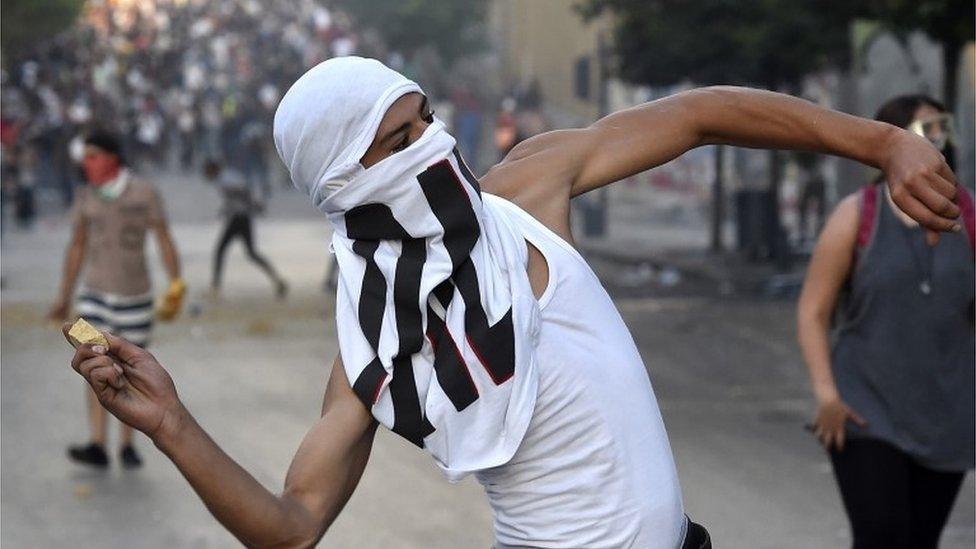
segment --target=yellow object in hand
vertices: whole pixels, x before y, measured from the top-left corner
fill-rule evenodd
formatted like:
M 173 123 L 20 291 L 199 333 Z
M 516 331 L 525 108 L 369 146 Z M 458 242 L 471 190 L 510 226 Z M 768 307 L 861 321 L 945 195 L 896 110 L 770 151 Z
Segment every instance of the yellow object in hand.
M 183 299 L 185 295 L 187 287 L 185 283 L 180 277 L 171 281 L 165 294 L 162 295 L 158 301 L 156 309 L 157 316 L 160 320 L 167 321 L 173 320 L 181 311 Z
M 101 345 L 108 348 L 109 344 L 104 335 L 83 319 L 79 318 L 70 328 L 68 334 L 69 342 L 76 348 L 82 345 Z

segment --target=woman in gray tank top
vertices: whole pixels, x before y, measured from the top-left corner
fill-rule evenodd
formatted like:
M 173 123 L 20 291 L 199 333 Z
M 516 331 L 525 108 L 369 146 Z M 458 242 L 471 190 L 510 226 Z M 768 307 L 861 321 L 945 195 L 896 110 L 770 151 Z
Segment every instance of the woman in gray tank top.
M 818 404 L 814 433 L 828 451 L 853 533 L 853 548 L 935 548 L 966 472 L 974 466 L 974 347 L 973 303 L 974 293 L 972 198 L 961 186 L 956 200 L 963 212 L 965 231 L 943 234 L 935 246 L 928 242 L 919 226 L 896 207 L 882 181 L 842 200 L 822 232 L 809 267 L 798 309 L 798 336 Z M 876 119 L 913 130 L 929 139 L 952 163 L 951 120 L 940 103 L 923 95 L 894 98 L 879 110 Z

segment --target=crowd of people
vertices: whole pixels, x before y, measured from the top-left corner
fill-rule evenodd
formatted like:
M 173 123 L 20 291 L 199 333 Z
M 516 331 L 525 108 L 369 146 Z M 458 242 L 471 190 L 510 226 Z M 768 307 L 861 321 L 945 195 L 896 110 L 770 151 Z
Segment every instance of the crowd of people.
M 29 224 L 36 210 L 34 194 L 38 187 L 54 190 L 67 206 L 83 176 L 79 168 L 85 136 L 98 126 L 120 132 L 132 162 L 138 166 L 197 169 L 210 157 L 231 164 L 266 195 L 271 192 L 271 118 L 284 88 L 306 69 L 327 58 L 361 52 L 376 54 L 379 41 L 355 32 L 347 15 L 311 0 L 217 0 L 159 0 L 155 2 L 104 0 L 88 2 L 77 24 L 16 63 L 2 77 L 3 174 L 5 197 L 16 205 L 14 209 L 20 224 Z
M 36 50 L 15 60 L 0 77 L 3 197 L 21 226 L 30 226 L 38 208 L 36 194 L 41 189 L 67 207 L 84 176 L 80 166 L 85 136 L 98 128 L 120 133 L 128 158 L 135 168 L 199 170 L 209 158 L 240 172 L 264 200 L 270 195 L 276 181 L 287 182 L 283 169 L 278 170 L 271 137 L 271 123 L 275 107 L 288 86 L 304 71 L 325 59 L 353 54 L 379 58 L 406 75 L 422 80 L 425 64 L 386 45 L 376 31 L 359 28 L 346 12 L 316 0 L 156 0 L 148 3 L 129 0 L 91 0 L 73 28 L 39 44 Z M 468 155 L 476 169 L 503 156 L 518 141 L 547 129 L 537 85 L 524 94 L 512 90 L 505 99 L 487 97 L 476 77 L 442 78 L 431 92 L 437 114 L 457 134 L 459 148 Z M 490 153 L 483 137 L 494 124 L 498 127 Z

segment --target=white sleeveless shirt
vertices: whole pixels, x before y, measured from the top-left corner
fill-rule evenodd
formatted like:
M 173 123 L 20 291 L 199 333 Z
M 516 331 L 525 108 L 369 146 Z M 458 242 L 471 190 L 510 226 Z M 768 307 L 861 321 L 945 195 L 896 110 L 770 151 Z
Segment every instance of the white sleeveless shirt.
M 529 428 L 517 452 L 507 464 L 476 473 L 494 511 L 496 543 L 500 546 L 527 546 L 535 548 L 619 548 L 674 549 L 682 543 L 685 524 L 679 484 L 665 428 L 645 367 L 630 333 L 604 288 L 577 250 L 524 211 L 505 200 L 483 192 L 484 199 L 499 205 L 508 214 L 505 220 L 543 254 L 549 266 L 549 284 L 539 301 L 541 321 L 537 352 L 538 394 Z

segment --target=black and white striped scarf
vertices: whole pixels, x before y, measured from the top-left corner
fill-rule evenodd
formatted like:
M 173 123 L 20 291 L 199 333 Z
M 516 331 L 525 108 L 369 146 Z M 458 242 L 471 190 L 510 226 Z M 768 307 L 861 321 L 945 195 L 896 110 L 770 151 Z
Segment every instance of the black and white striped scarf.
M 528 426 L 536 399 L 535 344 L 538 333 L 538 308 L 526 275 L 527 250 L 524 238 L 493 203 L 484 201 L 477 182 L 456 150 L 454 141 L 437 119 L 414 144 L 366 169 L 344 171 L 355 173 L 318 203 L 334 225 L 333 246 L 339 267 L 336 313 L 341 356 L 352 388 L 380 423 L 431 453 L 451 479 L 507 462 L 517 449 Z M 406 93 L 416 89 L 394 78 L 390 85 Z M 380 93 L 386 109 L 400 95 Z M 279 108 L 298 108 L 300 102 L 288 104 L 292 87 Z M 288 131 L 276 122 L 276 135 Z M 307 131 L 309 120 L 302 119 L 302 131 Z

